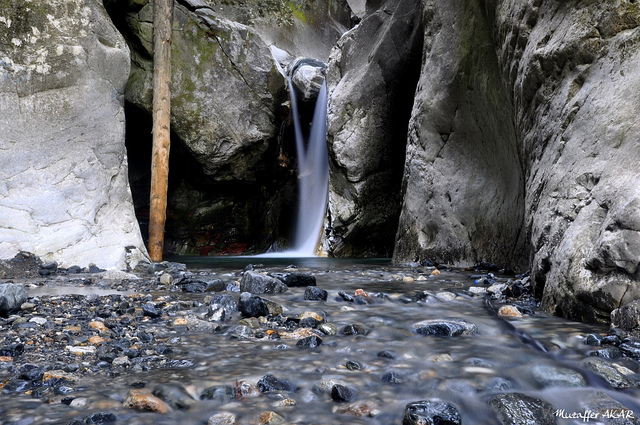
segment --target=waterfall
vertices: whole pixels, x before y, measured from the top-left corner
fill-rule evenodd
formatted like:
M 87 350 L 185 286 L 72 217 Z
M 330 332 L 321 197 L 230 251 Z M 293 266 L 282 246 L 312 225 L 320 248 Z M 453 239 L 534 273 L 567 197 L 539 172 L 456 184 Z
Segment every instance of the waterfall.
M 299 196 L 298 209 L 294 240 L 292 250 L 287 253 L 297 257 L 315 255 L 323 224 L 328 191 L 328 156 L 326 142 L 327 96 L 326 82 L 322 84 L 315 106 L 310 132 L 306 142 L 303 135 L 295 91 L 291 78 L 288 79 L 291 96 L 291 110 L 293 115 L 298 165 L 298 192 Z

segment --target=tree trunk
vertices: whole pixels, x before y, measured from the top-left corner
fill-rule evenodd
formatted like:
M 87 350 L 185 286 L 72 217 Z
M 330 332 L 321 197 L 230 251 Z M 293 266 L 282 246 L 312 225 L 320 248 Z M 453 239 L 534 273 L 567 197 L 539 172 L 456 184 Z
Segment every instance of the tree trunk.
M 151 260 L 155 262 L 162 261 L 166 215 L 169 163 L 170 140 L 171 54 L 171 32 L 173 17 L 173 0 L 154 0 L 154 60 L 153 83 L 153 124 L 152 133 L 153 139 L 149 228 L 149 252 Z

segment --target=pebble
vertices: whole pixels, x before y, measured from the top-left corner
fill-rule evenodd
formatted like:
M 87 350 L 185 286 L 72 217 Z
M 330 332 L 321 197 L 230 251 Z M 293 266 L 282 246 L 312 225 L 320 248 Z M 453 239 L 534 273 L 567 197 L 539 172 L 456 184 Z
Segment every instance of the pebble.
M 167 403 L 155 396 L 149 391 L 145 389 L 130 389 L 123 403 L 123 406 L 139 410 L 150 411 L 162 414 L 168 413 L 171 409 Z
M 523 317 L 522 313 L 520 311 L 517 307 L 509 305 L 505 306 L 502 306 L 498 311 L 498 315 L 502 317 L 514 317 L 519 318 Z
M 477 333 L 477 327 L 475 324 L 471 324 L 462 319 L 450 320 L 445 320 L 433 319 L 419 322 L 413 325 L 413 332 L 425 336 L 446 336 L 451 337 L 465 335 L 471 335 Z
M 341 404 L 333 408 L 332 411 L 335 413 L 353 416 L 358 417 L 373 417 L 379 414 L 378 404 L 372 401 L 366 400 L 348 403 L 343 405 Z
M 284 424 L 285 422 L 284 417 L 277 413 L 272 411 L 265 411 L 260 414 L 258 418 L 258 425 L 277 424 Z
M 229 413 L 216 413 L 208 418 L 207 425 L 236 425 L 236 415 Z

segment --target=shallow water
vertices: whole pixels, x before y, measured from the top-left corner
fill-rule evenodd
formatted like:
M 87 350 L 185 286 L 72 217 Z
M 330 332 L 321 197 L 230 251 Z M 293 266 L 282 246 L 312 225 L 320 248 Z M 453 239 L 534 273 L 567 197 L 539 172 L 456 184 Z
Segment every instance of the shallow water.
M 590 333 L 607 333 L 608 326 L 584 324 L 551 317 L 535 308 L 535 314 L 508 320 L 516 329 L 529 335 L 549 350 L 546 354 L 527 345 L 497 317 L 491 313 L 482 297 L 474 297 L 466 290 L 475 284 L 466 271 L 445 271 L 433 277 L 428 269 L 395 267 L 387 260 L 356 261 L 315 258 L 298 259 L 276 258 L 224 258 L 215 260 L 199 258 L 180 258 L 195 273 L 203 271 L 229 281 L 240 279 L 236 274 L 249 263 L 265 265 L 260 270 L 282 272 L 290 263 L 299 266 L 298 271 L 313 273 L 319 286 L 330 293 L 326 302 L 304 300 L 304 288 L 290 288 L 285 294 L 261 295 L 284 306 L 286 316 L 295 317 L 305 311 L 317 312 L 340 329 L 349 324 L 360 324 L 366 331 L 365 335 L 322 336 L 323 344 L 316 348 L 298 348 L 293 340 L 240 340 L 229 337 L 240 318 L 239 312 L 216 333 L 189 332 L 167 320 L 153 321 L 139 325 L 158 340 L 172 346 L 174 357 L 193 361 L 195 366 L 141 372 L 127 371 L 94 376 L 77 386 L 75 397 L 85 397 L 91 402 L 83 409 L 31 399 L 26 395 L 1 395 L 0 412 L 10 419 L 5 424 L 32 417 L 36 423 L 61 423 L 101 409 L 100 401 L 113 401 L 108 410 L 130 424 L 206 424 L 208 417 L 221 411 L 237 414 L 239 424 L 254 424 L 262 411 L 270 410 L 279 413 L 290 424 L 344 424 L 401 425 L 406 403 L 427 399 L 452 402 L 460 412 L 463 424 L 491 425 L 500 423 L 487 402 L 497 393 L 518 392 L 544 400 L 567 413 L 580 413 L 587 409 L 585 401 L 600 391 L 622 404 L 636 420 L 640 412 L 640 388 L 615 389 L 582 365 L 592 347 L 584 344 L 582 338 Z M 267 373 L 291 381 L 298 389 L 288 396 L 295 401 L 295 406 L 282 406 L 280 400 L 262 395 L 229 402 L 197 401 L 189 410 L 177 410 L 165 415 L 135 411 L 118 406 L 134 382 L 144 382 L 150 390 L 158 383 L 178 382 L 186 386 L 195 398 L 206 388 L 215 385 L 234 385 L 241 380 L 254 384 Z M 424 319 L 460 318 L 478 326 L 477 334 L 449 338 L 417 335 L 411 331 L 412 325 Z M 347 404 L 333 402 L 330 396 L 316 389 L 326 379 L 334 379 L 356 391 L 354 400 L 374 406 L 370 416 L 358 417 L 338 411 Z M 587 384 L 581 387 L 567 387 L 541 384 L 537 374 L 549 366 L 565 368 L 580 372 Z M 345 302 L 337 296 L 339 290 L 353 293 L 358 288 L 370 293 L 375 303 L 364 305 Z M 177 293 L 175 297 L 202 302 L 208 294 Z M 637 362 L 626 361 L 634 380 L 639 381 Z M 401 382 L 393 384 L 383 382 L 384 375 L 394 372 Z M 586 423 L 584 419 L 568 419 L 558 416 L 557 424 Z M 345 366 L 349 360 L 364 364 L 364 370 L 349 370 Z M 437 297 L 444 292 L 456 294 L 455 300 L 444 301 Z M 395 352 L 395 359 L 381 358 L 378 354 L 384 350 Z M 416 293 L 425 293 L 421 302 L 409 302 Z M 634 423 L 630 422 L 607 422 L 600 418 L 601 422 L 591 418 L 590 423 Z M 204 305 L 196 314 L 207 311 Z

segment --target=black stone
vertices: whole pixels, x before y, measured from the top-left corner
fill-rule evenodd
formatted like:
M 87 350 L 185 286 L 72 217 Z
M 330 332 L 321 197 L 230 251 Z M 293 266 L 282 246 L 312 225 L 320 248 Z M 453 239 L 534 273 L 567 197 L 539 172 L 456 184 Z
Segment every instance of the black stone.
M 318 324 L 319 323 L 315 318 L 311 317 L 307 317 L 305 318 L 300 320 L 299 325 L 299 327 L 308 328 L 315 328 Z
M 86 417 L 84 421 L 85 424 L 102 424 L 113 423 L 117 422 L 117 417 L 115 414 L 108 412 L 97 412 Z
M 161 316 L 162 315 L 161 311 L 158 310 L 154 304 L 149 302 L 142 305 L 142 309 L 144 316 L 147 316 L 152 318 L 156 318 Z
M 354 302 L 355 300 L 354 296 L 344 291 L 339 291 L 338 294 L 342 299 L 343 300 L 349 302 Z
M 397 355 L 395 351 L 391 350 L 384 350 L 379 352 L 378 351 L 377 357 L 381 358 L 392 359 L 396 359 Z
M 315 286 L 307 286 L 304 295 L 304 300 L 321 301 L 326 301 L 328 296 L 328 292 L 326 290 L 319 288 Z
M 247 317 L 251 317 L 268 316 L 269 312 L 267 305 L 261 298 L 250 294 L 250 293 L 245 292 L 241 294 L 238 305 L 240 311 L 243 315 Z
M 311 336 L 304 338 L 297 341 L 296 346 L 306 348 L 315 348 L 322 344 L 322 340 L 320 337 L 316 336 Z
M 393 370 L 386 373 L 382 376 L 381 380 L 383 383 L 396 384 L 400 384 L 404 382 L 404 377 L 398 372 L 394 370 Z
M 489 403 L 498 416 L 500 423 L 505 424 L 522 424 L 553 425 L 557 424 L 555 411 L 557 410 L 552 405 L 545 401 L 534 397 L 518 393 L 506 393 L 494 396 Z
M 276 377 L 272 375 L 266 375 L 258 381 L 257 386 L 258 390 L 262 393 L 273 392 L 296 392 L 296 386 L 292 382 Z
M 450 403 L 444 402 L 425 400 L 407 404 L 405 408 L 403 420 L 403 425 L 461 425 L 461 420 L 460 414 L 456 406 Z
M 297 272 L 293 272 L 295 273 L 290 273 L 285 277 L 284 282 L 288 287 L 297 287 L 316 286 L 316 280 L 315 276 L 308 274 Z
M 364 335 L 365 333 L 365 329 L 361 326 L 357 324 L 349 324 L 351 325 L 347 325 L 342 329 L 342 333 L 345 335 Z
M 340 402 L 348 402 L 352 400 L 354 396 L 355 392 L 350 388 L 340 384 L 335 384 L 332 388 L 331 393 L 331 397 L 333 401 Z

